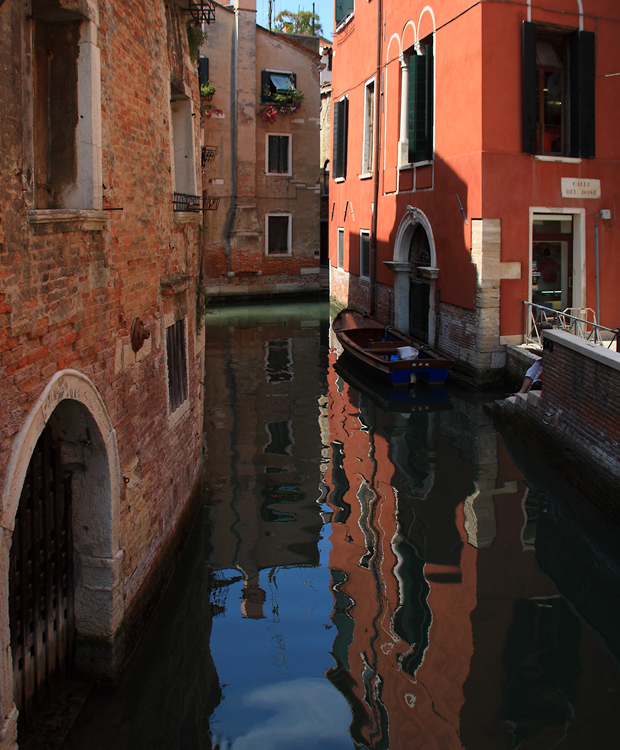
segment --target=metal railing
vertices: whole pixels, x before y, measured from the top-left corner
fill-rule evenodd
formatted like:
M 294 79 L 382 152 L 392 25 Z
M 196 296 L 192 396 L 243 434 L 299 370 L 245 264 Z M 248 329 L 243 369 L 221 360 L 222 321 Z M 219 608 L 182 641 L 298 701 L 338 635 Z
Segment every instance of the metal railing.
M 613 330 L 597 323 L 595 312 L 590 308 L 567 308 L 563 311 L 554 310 L 546 306 L 524 301 L 524 327 L 526 344 L 536 344 L 542 347 L 542 330 L 552 328 L 569 332 L 584 339 L 617 351 L 620 338 L 620 328 Z
M 174 192 L 173 197 L 173 210 L 179 212 L 198 212 L 202 211 L 201 200 L 200 196 Z

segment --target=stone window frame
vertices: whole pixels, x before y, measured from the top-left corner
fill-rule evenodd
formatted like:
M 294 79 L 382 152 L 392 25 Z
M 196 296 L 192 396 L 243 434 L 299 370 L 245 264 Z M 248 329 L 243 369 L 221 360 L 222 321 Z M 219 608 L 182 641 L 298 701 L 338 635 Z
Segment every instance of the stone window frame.
M 37 206 L 35 176 L 35 148 L 34 133 L 27 145 L 25 156 L 25 195 L 28 208 L 27 219 L 36 234 L 73 230 L 100 231 L 106 227 L 108 215 L 103 209 L 102 172 L 101 83 L 101 62 L 98 41 L 99 16 L 97 3 L 93 0 L 82 0 L 62 9 L 47 8 L 43 3 L 30 19 L 30 32 L 26 37 L 26 52 L 32 59 L 35 24 L 45 22 L 51 12 L 66 16 L 67 21 L 80 20 L 79 54 L 77 60 L 77 108 L 80 114 L 76 126 L 76 150 L 77 176 L 74 184 L 64 201 L 65 205 L 59 208 L 44 208 Z M 25 98 L 27 103 L 26 120 L 34 123 L 35 95 L 33 76 L 24 78 Z

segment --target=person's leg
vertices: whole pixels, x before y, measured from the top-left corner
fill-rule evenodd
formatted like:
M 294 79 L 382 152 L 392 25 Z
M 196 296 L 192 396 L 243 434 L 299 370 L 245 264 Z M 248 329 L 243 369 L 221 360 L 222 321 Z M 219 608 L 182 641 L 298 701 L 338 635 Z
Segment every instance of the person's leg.
M 516 393 L 523 394 L 524 394 L 528 393 L 531 388 L 533 381 L 531 377 L 527 376 L 524 379 L 523 383 L 520 390 Z

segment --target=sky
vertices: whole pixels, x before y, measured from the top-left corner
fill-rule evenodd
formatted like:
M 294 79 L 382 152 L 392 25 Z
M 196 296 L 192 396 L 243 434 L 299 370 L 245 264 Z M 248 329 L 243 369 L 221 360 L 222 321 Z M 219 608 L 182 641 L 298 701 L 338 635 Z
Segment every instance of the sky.
M 332 40 L 333 32 L 333 21 L 335 0 L 314 0 L 315 12 L 319 15 L 324 37 Z M 273 0 L 273 19 L 279 12 L 287 10 L 295 13 L 301 10 L 312 12 L 313 0 L 305 0 L 301 3 L 300 0 Z M 257 23 L 267 29 L 268 27 L 268 16 L 269 4 L 268 0 L 257 0 Z

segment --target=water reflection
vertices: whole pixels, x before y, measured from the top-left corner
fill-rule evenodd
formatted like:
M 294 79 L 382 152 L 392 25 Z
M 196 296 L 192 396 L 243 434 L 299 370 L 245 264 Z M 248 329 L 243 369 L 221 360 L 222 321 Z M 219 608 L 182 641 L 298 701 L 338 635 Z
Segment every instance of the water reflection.
M 620 727 L 618 666 L 607 647 L 618 653 L 619 536 L 522 448 L 501 441 L 476 396 L 453 389 L 387 394 L 344 364 L 330 346 L 328 311 L 325 305 L 219 309 L 207 322 L 207 371 L 205 379 L 206 507 L 169 590 L 124 679 L 115 690 L 94 692 L 64 747 L 73 750 L 87 747 L 264 750 L 367 750 L 542 748 L 615 748 Z

